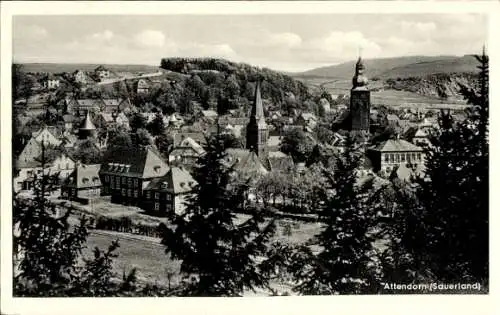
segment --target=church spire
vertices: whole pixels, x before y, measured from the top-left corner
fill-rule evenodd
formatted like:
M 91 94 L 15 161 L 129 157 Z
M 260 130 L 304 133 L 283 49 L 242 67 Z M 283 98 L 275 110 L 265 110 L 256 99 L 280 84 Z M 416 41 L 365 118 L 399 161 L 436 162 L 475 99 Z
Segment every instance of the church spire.
M 261 82 L 259 79 L 256 84 L 254 102 L 252 107 L 251 116 L 255 118 L 258 122 L 260 119 L 264 119 L 264 114 L 262 101 L 260 88 Z
M 260 156 L 264 156 L 266 153 L 267 142 L 268 136 L 268 128 L 265 119 L 261 94 L 260 85 L 261 83 L 259 79 L 256 84 L 255 93 L 255 97 L 250 116 L 249 122 L 247 126 L 247 131 L 246 148 L 255 152 Z

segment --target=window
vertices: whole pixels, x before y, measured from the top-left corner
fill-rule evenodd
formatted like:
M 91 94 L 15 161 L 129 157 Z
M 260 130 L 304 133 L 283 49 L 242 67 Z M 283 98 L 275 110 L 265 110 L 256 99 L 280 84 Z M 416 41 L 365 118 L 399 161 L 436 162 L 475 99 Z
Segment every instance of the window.
M 137 188 L 138 186 L 138 179 L 134 179 L 134 187 Z
M 401 157 L 401 161 L 404 162 L 405 162 L 405 154 L 402 154 Z
M 115 187 L 115 185 L 113 181 L 112 181 L 110 185 L 113 190 Z
M 58 164 L 58 170 L 61 170 L 61 164 Z
M 155 202 L 154 207 L 155 210 L 159 210 L 159 202 Z
M 393 163 L 394 163 L 394 154 L 390 154 L 390 162 Z
M 127 190 L 127 195 L 128 197 L 132 197 L 132 190 L 130 189 Z
M 416 154 L 414 153 L 412 153 L 412 161 L 415 161 L 416 157 Z
M 419 152 L 417 155 L 417 160 L 420 161 L 421 161 L 421 155 Z
M 172 207 L 170 203 L 167 203 L 166 206 L 166 211 L 169 212 L 171 211 Z
M 27 177 L 31 177 L 33 174 L 33 172 L 31 171 L 27 171 Z
M 128 187 L 132 187 L 132 178 L 128 178 L 128 184 L 127 182 L 128 186 Z
M 388 154 L 384 154 L 384 159 L 387 164 L 389 161 L 389 155 Z
M 166 200 L 169 201 L 171 200 L 171 195 L 167 193 L 166 196 Z
M 151 198 L 151 194 L 150 191 L 147 191 L 146 194 L 146 199 L 150 199 Z
M 122 194 L 122 196 L 126 196 L 126 189 L 122 188 L 121 190 Z
M 407 153 L 406 157 L 408 162 L 412 161 L 411 160 L 411 156 L 410 153 Z
M 138 190 L 134 190 L 134 197 L 137 198 L 138 198 Z
M 159 193 L 155 193 L 155 199 L 159 199 L 160 195 Z
M 107 175 L 105 175 L 105 182 L 108 183 L 109 181 L 109 176 Z
M 395 154 L 396 162 L 397 163 L 401 162 L 400 161 L 400 155 L 399 154 Z
M 119 177 L 117 177 L 116 184 L 116 188 L 119 189 L 120 189 L 120 181 Z
M 113 185 L 114 183 L 114 177 L 112 176 L 110 176 L 110 180 Z
M 66 169 L 70 169 L 70 163 L 66 163 Z
M 124 177 L 122 177 L 122 185 L 125 185 L 126 184 L 126 180 L 128 180 Z

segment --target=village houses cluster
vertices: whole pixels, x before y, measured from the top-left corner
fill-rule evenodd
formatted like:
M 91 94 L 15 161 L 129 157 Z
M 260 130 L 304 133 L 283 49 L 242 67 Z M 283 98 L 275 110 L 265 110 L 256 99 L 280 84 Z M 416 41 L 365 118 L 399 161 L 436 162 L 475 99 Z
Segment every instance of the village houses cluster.
M 207 135 L 215 129 L 243 140 L 244 147 L 227 149 L 227 163 L 235 166 L 235 170 L 247 178 L 281 169 L 301 170 L 305 163 L 295 163 L 291 157 L 280 150 L 284 132 L 300 128 L 318 147 L 338 154 L 344 149 L 345 135 L 335 131 L 333 140 L 329 143 L 320 143 L 312 134 L 321 119 L 311 112 L 297 112 L 295 116 L 287 116 L 281 111 L 270 111 L 266 118 L 261 92 L 260 82 L 257 82 L 251 112 L 244 116 L 236 115 L 231 111 L 224 116 L 211 109 L 198 111 L 194 121 L 175 113 L 163 116 L 163 122 L 173 139 L 173 145 L 167 156 L 163 156 L 154 146 L 136 147 L 108 147 L 105 131 L 112 126 L 120 126 L 128 131 L 130 115 L 138 111 L 128 98 L 79 98 L 70 92 L 60 101 L 64 103 L 63 120 L 54 125 L 43 125 L 25 142 L 24 147 L 14 162 L 13 188 L 15 192 L 31 190 L 34 177 L 43 173 L 59 175 L 61 198 L 87 203 L 103 196 L 110 196 L 112 203 L 137 206 L 159 215 L 174 211 L 181 212 L 183 208 L 183 201 L 197 184 L 191 173 L 192 167 L 203 153 Z M 423 145 L 428 144 L 427 134 L 437 123 L 432 117 L 426 117 L 423 111 L 410 109 L 387 115 L 386 119 L 406 140 L 399 136 L 374 145 L 367 143 L 371 126 L 380 114 L 376 108 L 372 108 L 367 78 L 364 74 L 364 64 L 361 58 L 357 61 L 348 104 L 332 105 L 322 98 L 321 105 L 327 113 L 338 113 L 337 121 L 344 129 L 357 134 L 367 140 L 361 142 L 364 154 L 364 162 L 360 167 L 360 176 L 372 176 L 387 177 L 394 171 L 403 180 L 422 173 L 425 159 Z M 157 73 L 147 74 L 117 74 L 100 65 L 91 73 L 79 70 L 72 73 L 70 81 L 86 86 L 125 80 L 135 81 L 136 93 L 146 93 L 162 78 Z M 104 153 L 100 163 L 86 164 L 65 153 L 50 157 L 43 168 L 40 159 L 44 147 L 76 148 L 89 139 Z M 40 86 L 35 86 L 35 90 L 56 90 L 69 79 L 51 74 L 42 77 Z M 36 109 L 41 93 L 35 93 L 33 104 L 15 102 L 14 106 Z M 283 131 L 277 132 L 271 123 L 276 120 L 285 121 Z M 153 121 L 157 114 L 152 112 L 140 112 L 148 123 Z

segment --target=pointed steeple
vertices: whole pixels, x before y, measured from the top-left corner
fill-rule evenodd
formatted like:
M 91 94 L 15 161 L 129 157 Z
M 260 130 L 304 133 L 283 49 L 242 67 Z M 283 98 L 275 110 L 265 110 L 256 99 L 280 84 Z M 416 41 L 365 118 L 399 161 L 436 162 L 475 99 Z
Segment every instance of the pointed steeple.
M 95 125 L 91 121 L 89 112 L 88 110 L 85 119 L 80 128 L 80 129 L 85 130 L 94 130 L 96 129 Z
M 256 119 L 257 120 L 264 119 L 264 114 L 260 88 L 261 82 L 259 79 L 256 84 L 254 102 L 252 107 L 251 116 L 255 117 Z
M 255 97 L 251 112 L 250 118 L 249 122 L 247 126 L 247 138 L 246 145 L 247 149 L 254 151 L 257 155 L 261 156 L 265 155 L 267 143 L 268 135 L 268 128 L 265 119 L 261 95 L 260 86 L 260 80 L 258 80 L 256 85 L 255 92 Z

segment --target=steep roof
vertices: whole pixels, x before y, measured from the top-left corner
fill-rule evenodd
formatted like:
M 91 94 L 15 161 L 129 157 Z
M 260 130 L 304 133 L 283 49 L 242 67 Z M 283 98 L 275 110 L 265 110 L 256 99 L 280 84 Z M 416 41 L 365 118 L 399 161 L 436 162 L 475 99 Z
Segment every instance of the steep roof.
M 397 152 L 418 151 L 423 151 L 423 149 L 407 141 L 400 139 L 389 139 L 373 147 L 370 148 L 375 151 L 386 152 Z
M 82 130 L 94 130 L 96 129 L 95 125 L 91 121 L 89 112 L 88 111 L 84 120 L 79 129 Z
M 77 99 L 76 101 L 79 106 L 95 106 L 96 104 L 96 100 L 94 99 Z
M 64 185 L 69 187 L 82 188 L 98 187 L 102 185 L 100 180 L 99 173 L 101 166 L 100 164 L 94 164 L 86 165 L 80 164 L 75 167 L 75 169 L 65 181 Z
M 191 137 L 187 137 L 183 139 L 179 145 L 179 147 L 188 147 L 193 149 L 196 153 L 201 154 L 205 153 L 205 151 L 202 146 L 193 139 Z
M 268 169 L 264 166 L 259 158 L 255 152 L 245 149 L 239 149 L 231 148 L 226 150 L 227 155 L 228 153 L 227 161 L 226 161 L 228 165 L 233 165 L 236 171 L 248 174 L 264 174 L 268 173 Z
M 163 176 L 168 170 L 168 165 L 161 157 L 159 153 L 151 147 L 142 148 L 122 147 L 116 147 L 106 151 L 101 168 L 101 173 L 105 173 L 118 174 L 124 176 L 143 178 L 151 178 Z
M 216 111 L 212 110 L 202 110 L 201 112 L 204 117 L 217 117 L 218 115 Z
M 102 99 L 102 100 L 106 107 L 107 106 L 118 106 L 121 102 L 121 100 L 117 99 Z
M 186 169 L 177 167 L 172 167 L 164 176 L 154 179 L 151 182 L 146 188 L 146 190 L 165 191 L 170 192 L 174 194 L 179 194 L 186 193 L 192 190 L 197 184 L 197 183 L 191 175 Z
M 189 137 L 198 143 L 202 145 L 206 143 L 206 138 L 203 132 L 180 132 L 180 133 L 176 133 L 174 136 L 174 146 L 179 146 L 180 143 L 185 139 Z
M 251 112 L 250 123 L 256 122 L 259 125 L 266 125 L 261 95 L 260 86 L 260 80 L 258 80 L 256 86 L 255 91 L 255 95 L 253 104 Z

